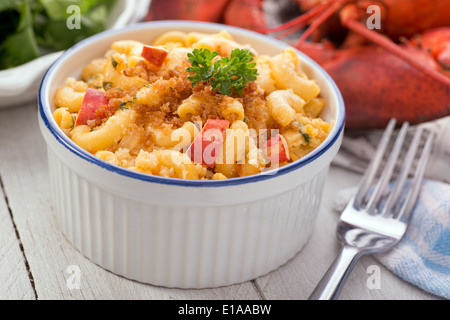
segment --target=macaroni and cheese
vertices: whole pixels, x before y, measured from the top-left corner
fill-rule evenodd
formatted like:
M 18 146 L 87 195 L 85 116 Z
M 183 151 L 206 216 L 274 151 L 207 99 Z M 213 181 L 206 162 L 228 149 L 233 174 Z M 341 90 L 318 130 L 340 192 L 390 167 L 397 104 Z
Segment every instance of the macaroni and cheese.
M 54 98 L 54 119 L 65 134 L 82 148 L 109 163 L 139 172 L 166 177 L 185 179 L 224 179 L 256 174 L 286 165 L 303 157 L 319 146 L 330 133 L 332 123 L 327 123 L 319 117 L 326 103 L 320 96 L 320 89 L 314 79 L 309 79 L 302 70 L 299 58 L 293 49 L 287 49 L 274 56 L 260 55 L 250 46 L 237 43 L 226 30 L 216 34 L 185 33 L 173 31 L 161 35 L 149 46 L 136 41 L 127 40 L 114 42 L 105 56 L 94 60 L 82 69 L 81 79 L 68 78 L 63 87 L 58 89 Z M 251 53 L 257 72 L 256 80 L 249 81 L 241 94 L 223 95 L 206 81 L 193 84 L 188 78 L 193 74 L 186 70 L 192 66 L 187 55 L 197 49 L 217 52 L 213 62 L 225 57 L 229 57 L 235 49 L 247 50 Z

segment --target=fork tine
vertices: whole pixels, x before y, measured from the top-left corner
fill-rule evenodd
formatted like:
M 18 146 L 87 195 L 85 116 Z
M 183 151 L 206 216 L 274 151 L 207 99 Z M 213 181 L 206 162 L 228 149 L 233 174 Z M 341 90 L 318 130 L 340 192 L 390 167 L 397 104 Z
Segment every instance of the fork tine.
M 405 220 L 409 220 L 412 211 L 416 203 L 418 196 L 422 183 L 427 164 L 430 157 L 431 151 L 435 136 L 433 132 L 430 132 L 424 147 L 420 158 L 413 178 L 411 182 L 412 186 L 409 191 L 397 217 L 400 220 L 405 214 Z
M 399 155 L 402 149 L 403 145 L 409 125 L 406 121 L 402 126 L 391 152 L 384 169 L 372 193 L 370 198 L 367 203 L 366 210 L 371 211 L 375 210 L 375 207 L 381 197 L 385 192 L 389 182 L 390 182 L 395 166 L 398 160 Z
M 358 191 L 355 197 L 354 204 L 359 207 L 362 207 L 362 202 L 369 189 L 376 174 L 379 166 L 383 158 L 386 149 L 389 143 L 390 137 L 392 133 L 396 123 L 396 119 L 391 119 L 387 127 L 384 132 L 379 144 L 377 150 L 366 171 L 359 185 Z
M 389 195 L 386 201 L 383 209 L 381 214 L 386 216 L 390 215 L 392 207 L 396 204 L 403 189 L 406 181 L 408 177 L 418 149 L 421 139 L 423 133 L 423 129 L 419 128 L 415 133 L 412 141 L 409 148 L 397 180 L 396 180 L 394 189 Z

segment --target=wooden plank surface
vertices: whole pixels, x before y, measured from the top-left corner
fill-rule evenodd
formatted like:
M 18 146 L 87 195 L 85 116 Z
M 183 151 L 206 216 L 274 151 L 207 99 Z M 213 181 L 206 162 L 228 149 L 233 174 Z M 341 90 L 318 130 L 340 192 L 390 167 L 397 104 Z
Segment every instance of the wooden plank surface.
M 28 106 L 0 111 L 0 144 L 2 152 L 0 153 L 1 173 L 5 191 L 8 195 L 9 205 L 24 248 L 24 252 L 34 281 L 34 287 L 38 299 L 206 299 L 261 299 L 252 282 L 222 288 L 199 290 L 184 290 L 156 287 L 128 280 L 106 271 L 85 258 L 71 246 L 59 230 L 50 202 L 46 147 L 38 127 L 36 105 Z M 0 277 L 16 276 L 16 270 L 1 270 Z M 2 216 L 8 213 L 3 208 Z
M 3 188 L 0 188 L 0 300 L 24 300 L 35 299 L 35 296 L 28 273 L 23 253 L 21 250 L 20 241 L 13 224 L 7 202 L 6 196 L 3 192 Z M 0 175 L 1 173 L 1 165 L 0 167 Z

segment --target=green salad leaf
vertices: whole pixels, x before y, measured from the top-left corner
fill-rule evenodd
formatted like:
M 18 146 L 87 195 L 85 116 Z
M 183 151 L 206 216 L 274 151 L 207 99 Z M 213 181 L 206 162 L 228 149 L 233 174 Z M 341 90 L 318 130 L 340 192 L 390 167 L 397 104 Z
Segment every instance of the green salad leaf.
M 36 58 L 41 54 L 47 52 L 65 50 L 83 39 L 102 31 L 106 29 L 109 14 L 116 0 L 0 0 L 0 21 L 2 21 L 0 28 L 0 69 L 15 67 Z M 67 21 L 76 13 L 67 9 L 74 4 L 79 9 L 80 28 L 68 28 Z
M 0 21 L 2 21 L 0 28 L 0 69 L 10 68 L 27 62 L 39 56 L 39 49 L 34 35 L 32 15 L 28 1 L 24 0 L 15 1 L 11 0 L 6 0 L 0 4 Z
M 67 17 L 67 8 L 72 5 L 76 5 L 80 8 L 81 14 L 85 14 L 89 12 L 89 10 L 105 1 L 85 0 L 40 0 L 39 3 L 44 8 L 47 15 L 49 19 L 54 20 L 65 20 Z
M 105 30 L 110 10 L 115 0 L 40 0 L 41 10 L 37 11 L 36 13 L 34 26 L 38 43 L 41 47 L 58 51 L 66 49 L 85 38 Z M 77 5 L 80 9 L 80 29 L 69 29 L 67 26 L 67 20 L 72 14 L 67 12 L 67 8 L 71 5 Z

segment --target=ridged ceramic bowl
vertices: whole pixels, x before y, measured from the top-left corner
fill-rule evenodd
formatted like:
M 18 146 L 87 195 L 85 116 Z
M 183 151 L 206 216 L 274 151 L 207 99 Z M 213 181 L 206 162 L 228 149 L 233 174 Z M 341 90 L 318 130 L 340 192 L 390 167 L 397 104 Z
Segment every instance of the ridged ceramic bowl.
M 278 268 L 298 253 L 306 243 L 314 227 L 329 166 L 340 146 L 343 134 L 345 113 L 343 101 L 338 89 L 330 77 L 313 61 L 299 52 L 303 67 L 308 76 L 317 80 L 327 104 L 322 116 L 327 121 L 335 120 L 335 124 L 328 138 L 314 151 L 300 160 L 279 169 L 276 175 L 262 174 L 225 180 L 197 181 L 166 178 L 133 172 L 104 162 L 75 145 L 58 127 L 52 116 L 54 110 L 53 99 L 55 92 L 69 76 L 79 77 L 82 67 L 95 58 L 102 56 L 115 40 L 130 39 L 150 43 L 161 33 L 172 30 L 191 31 L 211 33 L 226 29 L 238 43 L 250 43 L 260 54 L 277 55 L 287 44 L 253 32 L 217 24 L 194 22 L 166 21 L 145 23 L 113 31 L 107 31 L 83 41 L 69 50 L 47 71 L 39 91 L 39 116 L 40 128 L 48 146 L 49 169 L 56 214 L 63 232 L 79 251 L 94 262 L 106 269 L 130 279 L 159 286 L 186 288 L 200 288 L 224 286 L 251 280 Z

